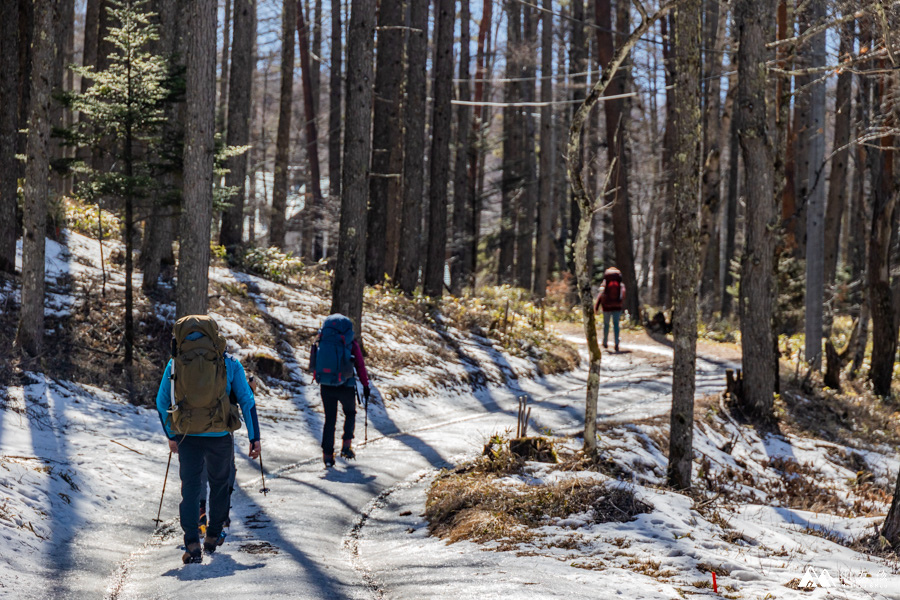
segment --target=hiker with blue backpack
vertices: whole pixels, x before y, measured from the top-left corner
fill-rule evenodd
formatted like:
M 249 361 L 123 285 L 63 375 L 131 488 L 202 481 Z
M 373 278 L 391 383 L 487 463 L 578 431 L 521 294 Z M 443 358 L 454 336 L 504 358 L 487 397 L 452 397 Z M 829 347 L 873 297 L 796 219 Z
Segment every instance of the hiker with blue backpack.
M 364 398 L 367 406 L 370 395 L 370 385 L 361 348 L 354 336 L 353 322 L 347 317 L 340 314 L 332 314 L 325 319 L 310 353 L 310 369 L 320 386 L 325 416 L 322 439 L 323 461 L 326 467 L 333 467 L 335 463 L 334 444 L 338 404 L 341 405 L 344 416 L 341 456 L 346 459 L 355 459 L 355 453 L 351 447 L 354 436 L 357 394 L 356 375 L 363 385 Z
M 234 458 L 233 433 L 241 428 L 241 413 L 246 424 L 250 442 L 249 453 L 251 460 L 259 457 L 261 452 L 260 433 L 254 396 L 241 363 L 225 353 L 226 343 L 213 319 L 202 315 L 191 315 L 179 319 L 175 324 L 171 346 L 172 357 L 166 367 L 156 399 L 156 404 L 171 453 L 178 454 L 182 499 L 179 510 L 185 548 L 182 559 L 185 564 L 202 562 L 203 552 L 212 553 L 224 542 L 223 529 L 229 512 Z M 208 524 L 202 546 L 200 542 L 200 499 L 205 490 L 201 485 L 204 471 L 208 480 L 209 490 Z M 233 390 L 236 403 L 230 400 Z

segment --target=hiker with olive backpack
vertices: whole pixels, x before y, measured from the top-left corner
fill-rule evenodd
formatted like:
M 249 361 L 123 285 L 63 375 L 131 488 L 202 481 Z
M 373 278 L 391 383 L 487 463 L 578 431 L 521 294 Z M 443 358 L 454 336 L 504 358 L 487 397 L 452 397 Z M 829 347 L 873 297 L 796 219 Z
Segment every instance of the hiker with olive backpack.
M 369 381 L 361 348 L 354 336 L 353 322 L 347 317 L 340 314 L 332 314 L 325 319 L 319 332 L 316 343 L 311 347 L 309 367 L 320 386 L 325 416 L 322 439 L 323 459 L 326 468 L 334 466 L 334 440 L 337 416 L 337 405 L 341 405 L 344 415 L 341 456 L 346 459 L 355 459 L 355 453 L 352 448 L 352 441 L 354 437 L 357 391 L 356 393 L 356 376 L 358 376 L 363 386 L 364 395 L 367 406 L 370 395 Z
M 250 442 L 249 455 L 251 459 L 257 458 L 261 451 L 259 427 L 254 396 L 240 362 L 225 353 L 226 343 L 213 319 L 202 315 L 191 315 L 179 319 L 175 324 L 171 346 L 172 357 L 166 367 L 156 399 L 157 408 L 172 453 L 178 454 L 182 497 L 179 509 L 180 520 L 184 535 L 185 552 L 182 559 L 185 564 L 202 562 L 202 553 L 213 553 L 224 540 L 222 534 L 230 504 L 230 480 L 233 462 L 233 433 L 241 428 L 241 413 L 246 424 Z M 209 483 L 208 525 L 201 549 L 199 528 L 201 481 L 204 469 Z M 229 399 L 233 390 L 236 404 Z
M 605 270 L 603 283 L 594 308 L 595 312 L 603 311 L 603 347 L 607 348 L 608 344 L 610 320 L 613 322 L 615 351 L 619 352 L 620 323 L 621 313 L 624 307 L 625 295 L 626 291 L 621 271 L 615 267 L 611 267 Z

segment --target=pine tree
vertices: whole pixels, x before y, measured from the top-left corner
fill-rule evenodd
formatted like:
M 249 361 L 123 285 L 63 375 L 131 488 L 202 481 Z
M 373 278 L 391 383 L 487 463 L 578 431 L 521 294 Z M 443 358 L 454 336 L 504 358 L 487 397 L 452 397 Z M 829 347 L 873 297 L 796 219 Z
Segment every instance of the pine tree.
M 132 376 L 134 333 L 133 310 L 133 254 L 135 235 L 135 205 L 150 197 L 157 180 L 159 166 L 155 156 L 161 142 L 161 132 L 164 121 L 164 104 L 168 91 L 164 85 L 167 75 L 166 58 L 150 52 L 149 46 L 159 39 L 158 28 L 152 21 L 152 14 L 146 11 L 148 0 L 112 0 L 108 9 L 110 18 L 119 26 L 111 28 L 107 40 L 113 48 L 106 69 L 98 71 L 91 67 L 73 67 L 77 73 L 92 80 L 93 84 L 83 93 L 72 94 L 69 98 L 71 108 L 86 116 L 91 126 L 79 123 L 67 135 L 69 142 L 88 147 L 101 147 L 112 159 L 113 169 L 98 170 L 83 162 L 76 163 L 74 170 L 83 176 L 76 192 L 88 201 L 107 196 L 118 199 L 123 203 L 124 221 L 125 257 L 124 365 L 130 381 Z

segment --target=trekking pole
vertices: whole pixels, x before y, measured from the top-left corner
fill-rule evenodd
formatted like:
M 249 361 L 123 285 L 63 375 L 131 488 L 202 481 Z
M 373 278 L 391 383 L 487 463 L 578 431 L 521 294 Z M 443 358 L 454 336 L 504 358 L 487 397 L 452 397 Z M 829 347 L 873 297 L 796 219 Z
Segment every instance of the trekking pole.
M 364 445 L 367 444 L 367 424 L 368 426 L 367 411 L 368 400 L 367 398 L 365 404 L 361 401 L 359 395 L 358 388 L 354 386 L 354 390 L 356 395 L 357 403 L 364 406 L 365 418 L 365 432 Z
M 265 495 L 263 496 L 267 496 L 268 491 L 271 491 L 266 487 L 264 470 L 263 466 L 262 451 L 260 444 L 260 451 L 259 460 L 263 487 L 259 491 Z
M 158 514 L 156 519 L 154 520 L 158 527 L 161 522 L 160 518 L 162 505 L 170 466 L 171 463 L 172 453 L 170 449 L 167 465 L 166 473 L 159 506 Z

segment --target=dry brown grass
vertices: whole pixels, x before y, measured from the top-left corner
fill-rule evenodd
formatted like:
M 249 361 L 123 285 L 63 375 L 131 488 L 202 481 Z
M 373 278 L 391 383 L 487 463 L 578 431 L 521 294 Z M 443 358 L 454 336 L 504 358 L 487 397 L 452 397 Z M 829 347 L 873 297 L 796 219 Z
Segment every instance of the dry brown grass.
M 513 459 L 505 460 L 482 457 L 473 463 L 455 471 L 445 473 L 434 482 L 428 493 L 425 513 L 431 533 L 452 542 L 464 539 L 480 542 L 495 540 L 518 543 L 532 538 L 531 528 L 543 525 L 551 518 L 565 518 L 571 515 L 589 513 L 593 522 L 627 522 L 642 513 L 650 512 L 652 507 L 636 498 L 630 489 L 578 480 L 569 480 L 547 485 L 530 485 L 514 486 L 497 484 L 497 477 L 521 471 L 521 462 Z M 557 540 L 552 544 L 559 547 L 568 547 L 564 541 Z

